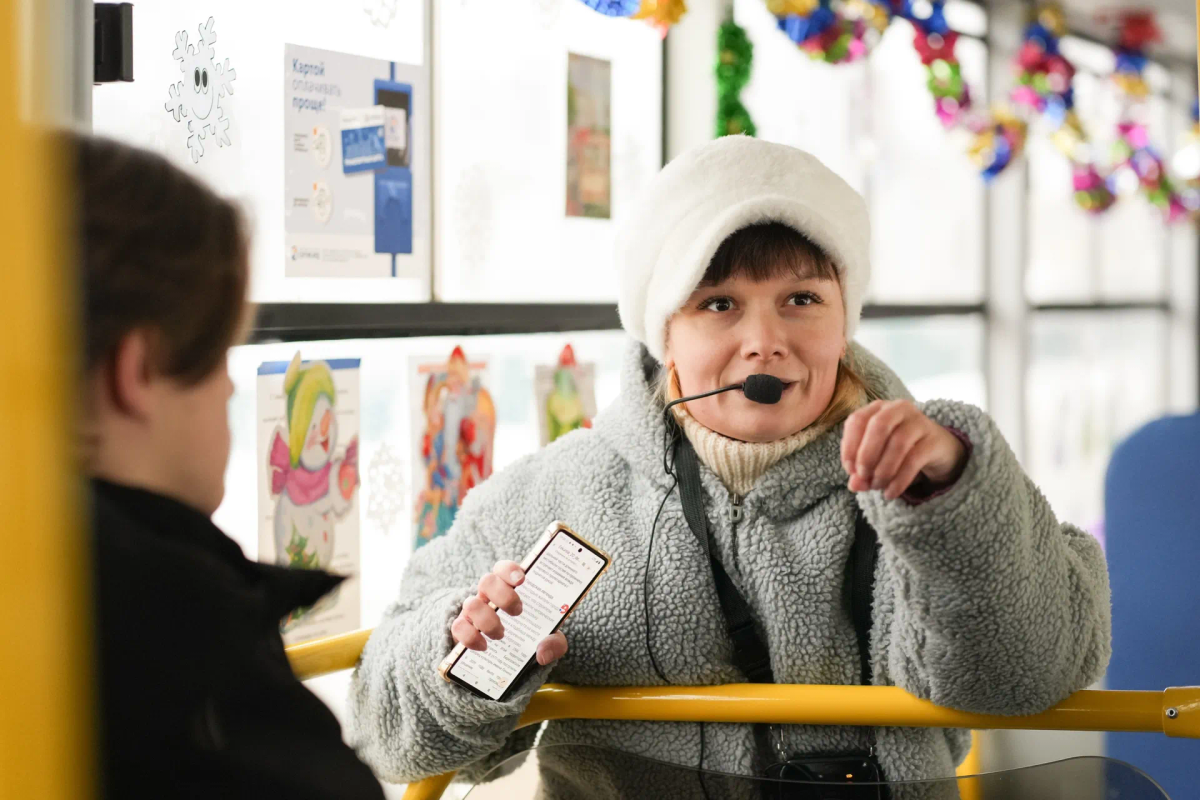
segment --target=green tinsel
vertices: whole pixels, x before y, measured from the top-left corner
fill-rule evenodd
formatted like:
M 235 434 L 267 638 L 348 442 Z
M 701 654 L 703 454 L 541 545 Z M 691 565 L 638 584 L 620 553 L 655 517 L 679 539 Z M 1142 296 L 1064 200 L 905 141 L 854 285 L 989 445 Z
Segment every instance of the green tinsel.
M 752 63 L 753 47 L 744 30 L 729 17 L 719 28 L 717 41 L 718 55 L 715 71 L 718 95 L 716 125 L 716 137 L 734 134 L 756 135 L 756 128 L 748 111 L 739 99 L 740 92 L 749 81 Z

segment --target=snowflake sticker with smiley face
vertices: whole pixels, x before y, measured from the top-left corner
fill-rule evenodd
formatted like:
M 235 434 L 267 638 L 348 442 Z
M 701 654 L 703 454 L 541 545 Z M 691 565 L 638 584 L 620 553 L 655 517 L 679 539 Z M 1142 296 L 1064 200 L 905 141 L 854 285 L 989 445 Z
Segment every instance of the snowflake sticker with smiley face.
M 388 28 L 397 15 L 397 0 L 364 0 L 363 9 L 372 24 L 379 27 Z
M 200 42 L 199 47 L 189 45 L 187 31 L 179 31 L 175 36 L 176 47 L 172 54 L 186 78 L 169 87 L 169 100 L 163 105 L 178 123 L 186 117 L 189 135 L 187 142 L 193 162 L 198 162 L 205 152 L 203 142 L 209 136 L 215 137 L 220 147 L 232 144 L 229 136 L 230 120 L 221 99 L 233 93 L 232 83 L 236 77 L 236 71 L 230 67 L 228 57 L 221 63 L 216 61 L 213 46 L 217 39 L 214 24 L 214 17 L 210 17 L 207 22 L 199 26 Z

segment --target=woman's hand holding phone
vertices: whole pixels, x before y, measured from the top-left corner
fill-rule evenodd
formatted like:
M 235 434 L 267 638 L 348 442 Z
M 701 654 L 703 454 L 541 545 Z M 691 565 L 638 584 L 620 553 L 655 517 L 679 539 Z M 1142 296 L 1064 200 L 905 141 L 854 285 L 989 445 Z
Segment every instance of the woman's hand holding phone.
M 476 594 L 465 601 L 458 616 L 451 625 L 451 635 L 456 642 L 471 650 L 486 651 L 488 639 L 498 640 L 504 637 L 504 627 L 495 609 L 500 609 L 513 616 L 520 616 L 522 609 L 521 600 L 514 589 L 525 580 L 524 570 L 514 561 L 498 561 L 491 572 L 481 577 Z M 539 643 L 536 654 L 537 662 L 544 666 L 561 658 L 567 653 L 568 645 L 565 636 L 559 631 L 545 638 Z

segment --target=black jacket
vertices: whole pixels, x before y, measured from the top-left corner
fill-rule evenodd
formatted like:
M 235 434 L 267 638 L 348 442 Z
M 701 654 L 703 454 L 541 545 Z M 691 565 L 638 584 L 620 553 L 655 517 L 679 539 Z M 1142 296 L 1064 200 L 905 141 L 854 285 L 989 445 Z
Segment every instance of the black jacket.
M 378 781 L 341 738 L 340 725 L 326 706 L 294 677 L 284 652 L 278 621 L 295 607 L 312 604 L 342 580 L 321 571 L 291 570 L 246 560 L 238 546 L 201 513 L 162 495 L 94 480 L 92 493 L 95 540 L 101 763 L 104 797 L 213 798 L 384 798 Z

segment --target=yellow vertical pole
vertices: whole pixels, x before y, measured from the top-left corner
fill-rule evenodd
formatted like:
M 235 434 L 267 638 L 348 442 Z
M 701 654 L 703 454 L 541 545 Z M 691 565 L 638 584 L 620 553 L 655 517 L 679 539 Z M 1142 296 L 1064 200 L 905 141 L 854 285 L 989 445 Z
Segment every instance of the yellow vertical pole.
M 958 787 L 961 800 L 980 800 L 983 795 L 979 781 L 966 776 L 975 776 L 982 773 L 979 732 L 972 730 L 971 735 L 971 747 L 965 759 L 959 766 L 956 773 L 959 777 Z
M 63 166 L 46 133 L 32 129 L 20 120 L 22 77 L 22 10 L 36 14 L 41 1 L 0 0 L 0 244 L 0 373 L 5 387 L 0 391 L 0 512 L 3 520 L 0 553 L 0 640 L 5 648 L 0 660 L 0 800 L 73 800 L 94 795 L 93 717 L 90 702 L 91 647 L 86 582 L 87 542 L 80 524 L 81 494 L 71 457 L 71 414 L 75 365 L 75 282 L 66 261 Z

